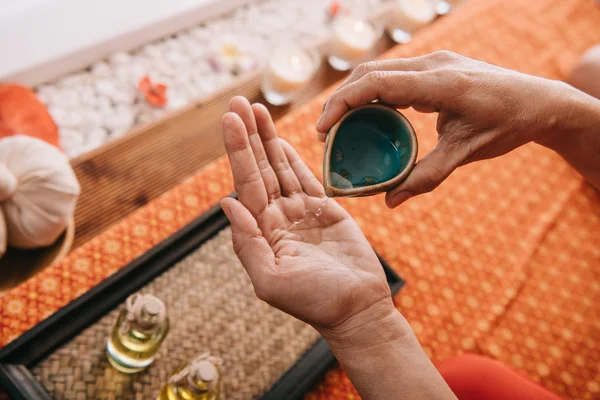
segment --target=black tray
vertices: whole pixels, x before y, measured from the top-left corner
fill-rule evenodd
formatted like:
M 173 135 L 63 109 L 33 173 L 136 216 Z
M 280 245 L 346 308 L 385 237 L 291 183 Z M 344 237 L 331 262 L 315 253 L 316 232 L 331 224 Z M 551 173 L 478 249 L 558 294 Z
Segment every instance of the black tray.
M 7 392 L 13 400 L 48 400 L 52 399 L 28 369 L 123 302 L 126 298 L 175 264 L 229 224 L 220 206 L 216 205 L 152 249 L 145 253 L 111 276 L 40 323 L 0 350 L 0 384 Z M 334 356 L 324 339 L 320 338 L 273 386 L 262 398 L 267 400 L 282 399 L 290 400 L 301 399 L 335 362 Z M 405 283 L 380 257 L 389 285 L 394 296 Z

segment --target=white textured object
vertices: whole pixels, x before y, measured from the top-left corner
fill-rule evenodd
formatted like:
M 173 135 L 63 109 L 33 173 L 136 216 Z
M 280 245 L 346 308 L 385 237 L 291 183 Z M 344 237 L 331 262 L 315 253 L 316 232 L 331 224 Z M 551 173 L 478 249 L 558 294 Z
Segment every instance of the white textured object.
M 413 33 L 432 22 L 436 16 L 435 4 L 430 0 L 395 0 L 394 6 L 391 10 L 391 16 L 387 27 L 391 30 L 398 29 L 408 33 Z
M 367 21 L 355 18 L 351 16 L 342 15 L 336 18 L 333 23 L 333 30 L 331 42 L 331 54 L 343 60 L 351 62 L 361 62 L 372 50 L 373 46 L 378 38 L 376 29 Z
M 41 140 L 25 136 L 12 136 L 0 140 L 0 204 L 6 220 L 7 245 L 22 248 L 34 248 L 48 246 L 55 242 L 66 227 L 73 215 L 77 199 L 80 192 L 80 187 L 68 160 L 63 153 L 53 146 Z
M 49 106 L 49 111 L 58 124 L 62 148 L 69 157 L 75 157 L 127 132 L 134 126 L 156 120 L 167 112 L 183 107 L 222 88 L 234 79 L 265 64 L 271 48 L 280 43 L 293 43 L 297 45 L 309 45 L 325 39 L 329 32 L 327 12 L 330 2 L 326 0 L 254 0 L 247 6 L 241 7 L 231 14 L 185 30 L 169 37 L 155 41 L 129 53 L 118 52 L 80 72 L 73 73 L 35 88 L 40 99 Z M 168 103 L 164 109 L 151 107 L 138 92 L 138 81 L 147 74 L 152 81 L 166 84 Z M 376 9 L 384 0 L 353 0 L 344 4 L 356 3 L 367 4 L 370 10 Z M 236 54 L 229 54 L 223 49 L 234 49 Z

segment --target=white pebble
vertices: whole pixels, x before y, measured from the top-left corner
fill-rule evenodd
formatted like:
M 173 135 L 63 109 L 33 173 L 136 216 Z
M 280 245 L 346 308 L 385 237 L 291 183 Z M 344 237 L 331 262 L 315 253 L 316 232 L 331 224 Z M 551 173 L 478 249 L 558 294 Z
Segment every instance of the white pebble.
M 61 78 L 57 81 L 57 85 L 66 88 L 86 84 L 91 80 L 91 78 L 88 73 L 82 72 L 78 72 L 66 76 Z
M 131 59 L 131 55 L 125 52 L 118 52 L 111 55 L 108 60 L 111 65 L 111 66 L 115 66 L 124 64 L 129 63 Z
M 132 110 L 128 107 L 120 105 L 113 109 L 113 112 L 109 114 L 104 118 L 103 123 L 106 128 L 112 131 L 121 130 L 126 130 L 130 129 L 133 125 L 134 121 L 134 115 Z
M 57 125 L 62 128 L 79 128 L 82 122 L 81 115 L 74 109 L 64 109 L 53 106 L 49 107 L 49 111 Z
M 172 65 L 189 64 L 189 59 L 187 59 L 181 52 L 174 50 L 170 50 L 172 51 L 168 51 L 165 55 L 165 60 Z
M 101 127 L 103 122 L 101 115 L 97 110 L 93 109 L 80 109 L 78 113 L 81 117 L 80 130 L 87 133 L 92 131 Z
M 94 89 L 90 87 L 83 87 L 80 93 L 81 104 L 85 106 L 91 107 L 95 107 L 98 103 L 98 99 L 96 93 Z
M 135 97 L 135 92 L 132 88 L 125 85 L 121 85 L 121 87 L 117 87 L 114 81 L 104 80 L 96 82 L 96 90 L 98 94 L 105 96 L 115 103 L 122 104 L 131 104 Z
M 110 67 L 107 63 L 103 62 L 96 62 L 91 68 L 91 73 L 97 78 L 107 78 L 111 76 L 112 75 L 112 71 Z
M 59 106 L 63 108 L 67 108 L 74 107 L 78 105 L 80 101 L 78 93 L 75 87 L 72 89 L 65 89 L 55 92 L 49 99 L 51 104 Z
M 179 94 L 179 95 L 172 96 L 170 97 L 167 105 L 167 109 L 171 111 L 176 110 L 182 108 L 187 104 L 189 103 L 187 98 Z
M 103 127 L 98 127 L 89 132 L 86 136 L 86 148 L 89 150 L 99 147 L 105 143 L 108 139 L 108 132 Z

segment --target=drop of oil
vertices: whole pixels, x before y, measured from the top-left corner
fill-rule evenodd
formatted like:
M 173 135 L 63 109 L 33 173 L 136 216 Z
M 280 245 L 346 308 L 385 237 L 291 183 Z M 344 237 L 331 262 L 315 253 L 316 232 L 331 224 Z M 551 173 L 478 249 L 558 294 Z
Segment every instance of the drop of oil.
M 327 197 L 325 197 L 323 201 L 316 209 L 313 213 L 316 218 L 317 216 L 317 218 L 322 216 L 327 206 L 329 198 Z
M 329 198 L 327 197 L 326 197 L 320 206 L 314 211 L 314 215 L 317 217 L 318 217 L 322 216 L 327 206 Z
M 303 217 L 299 219 L 295 220 L 290 220 L 291 224 L 287 231 L 291 231 L 297 228 L 302 224 L 309 221 L 317 221 L 321 217 L 322 217 L 328 204 L 329 198 L 325 197 L 316 209 L 313 210 L 307 209 Z

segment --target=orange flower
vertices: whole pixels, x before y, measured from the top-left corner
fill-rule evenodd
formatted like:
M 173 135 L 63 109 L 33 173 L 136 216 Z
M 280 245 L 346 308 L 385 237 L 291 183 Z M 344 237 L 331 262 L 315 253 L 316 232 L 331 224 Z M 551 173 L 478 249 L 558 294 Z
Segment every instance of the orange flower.
M 51 116 L 48 112 L 45 105 L 40 101 L 32 90 L 23 86 L 15 84 L 0 84 L 0 138 L 14 135 L 21 134 L 33 137 L 43 140 L 59 148 L 59 140 L 58 129 Z
M 329 18 L 331 19 L 335 18 L 338 14 L 342 13 L 343 14 L 347 14 L 349 10 L 344 7 L 340 2 L 339 0 L 332 0 L 330 4 L 328 11 Z
M 152 105 L 156 107 L 164 107 L 167 102 L 167 98 L 166 91 L 167 87 L 165 84 L 159 83 L 153 84 L 150 80 L 150 78 L 146 75 L 139 81 L 138 86 L 139 90 L 144 96 L 147 101 Z
M 330 3 L 329 12 L 329 16 L 334 18 L 339 11 L 341 7 L 341 4 L 339 3 L 340 2 L 335 0 Z

